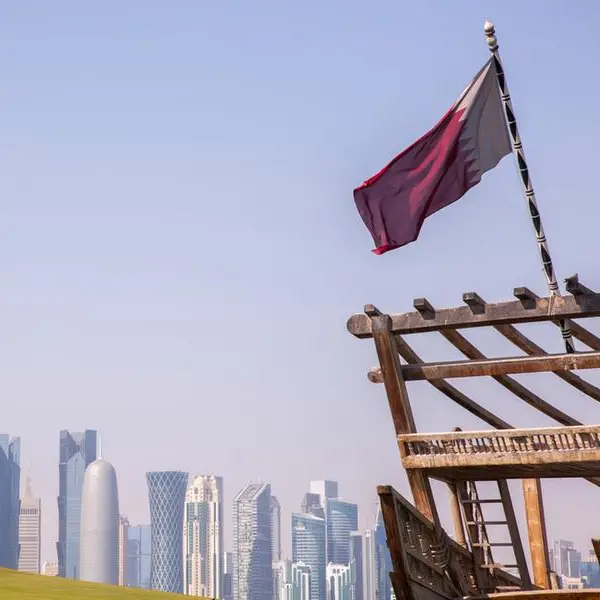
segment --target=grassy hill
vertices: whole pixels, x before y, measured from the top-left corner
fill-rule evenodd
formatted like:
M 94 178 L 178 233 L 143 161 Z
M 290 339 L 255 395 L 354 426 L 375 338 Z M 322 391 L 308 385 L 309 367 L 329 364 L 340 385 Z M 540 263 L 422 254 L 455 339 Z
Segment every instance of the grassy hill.
M 74 581 L 61 578 L 38 575 L 31 575 L 9 570 L 0 569 L 0 600 L 176 600 L 183 600 L 181 595 L 129 588 L 96 584 L 79 581 Z

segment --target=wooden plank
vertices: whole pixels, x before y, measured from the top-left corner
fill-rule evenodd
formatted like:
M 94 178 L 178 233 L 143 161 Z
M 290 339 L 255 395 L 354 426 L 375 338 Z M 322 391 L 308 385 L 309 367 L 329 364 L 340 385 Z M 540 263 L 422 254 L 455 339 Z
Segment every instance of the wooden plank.
M 457 486 L 456 484 L 448 484 L 450 506 L 454 530 L 454 539 L 463 547 L 467 548 L 467 544 L 465 534 Z
M 600 471 L 600 448 L 596 449 L 572 450 L 562 450 L 543 452 L 485 452 L 469 454 L 409 455 L 402 457 L 403 467 L 408 470 L 413 469 L 421 470 L 462 468 L 467 469 L 482 468 L 489 469 L 492 473 L 495 467 L 508 466 L 517 469 L 521 466 L 539 466 L 540 476 L 547 476 L 540 474 L 548 470 L 548 477 L 564 475 L 563 473 L 555 475 L 550 474 L 555 466 L 566 466 L 582 464 L 593 466 L 595 475 Z
M 540 356 L 549 354 L 538 345 L 512 325 L 498 325 L 493 327 L 503 336 L 529 355 L 538 355 Z M 600 402 L 600 388 L 584 380 L 577 375 L 568 371 L 562 372 L 554 372 L 560 378 L 582 392 Z M 469 298 L 464 298 L 464 301 L 470 306 L 472 310 L 476 310 L 477 305 L 482 309 L 486 303 L 479 295 L 473 292 Z M 600 350 L 600 345 L 597 347 L 590 346 L 595 350 Z M 571 321 L 570 326 L 575 325 Z
M 409 381 L 468 377 L 489 376 L 556 371 L 564 371 L 578 369 L 591 369 L 600 367 L 600 352 L 592 350 L 592 352 L 538 356 L 498 358 L 481 360 L 453 361 L 415 365 L 407 365 L 402 367 L 402 373 L 404 380 Z
M 472 414 L 493 427 L 499 429 L 511 429 L 512 426 L 496 415 L 476 402 L 446 381 L 442 379 L 433 379 L 428 381 L 431 385 L 459 405 Z M 400 336 L 395 336 L 396 345 L 400 356 L 410 364 L 424 364 L 419 356 L 406 341 Z
M 417 432 L 408 395 L 403 377 L 397 349 L 394 338 L 390 333 L 391 321 L 389 316 L 372 313 L 374 339 L 396 435 Z M 421 512 L 435 523 L 439 524 L 439 517 L 429 479 L 420 471 L 416 470 L 408 476 L 410 486 L 416 506 Z
M 501 325 L 494 328 L 507 339 L 529 355 L 533 356 L 537 355 L 542 356 L 547 354 L 544 350 L 512 325 Z M 579 376 L 569 371 L 557 372 L 553 373 L 564 381 L 597 401 L 600 401 L 600 388 L 586 381 Z M 573 326 L 576 323 L 570 322 L 571 331 L 573 331 Z
M 539 479 L 525 479 L 522 484 L 525 502 L 525 508 L 530 550 L 533 575 L 535 585 L 543 589 L 551 589 L 549 574 L 550 570 L 547 537 L 541 485 Z
M 579 324 L 571 321 L 569 325 L 571 330 L 572 336 L 579 340 L 593 350 L 600 350 L 600 338 Z M 553 320 L 553 324 L 560 328 L 561 326 L 558 320 Z M 536 300 L 540 298 L 532 292 L 530 292 L 533 299 Z
M 533 298 L 527 301 L 521 300 L 486 304 L 483 310 L 475 312 L 467 306 L 437 310 L 432 317 L 428 318 L 417 311 L 408 313 L 391 315 L 391 333 L 405 334 L 450 329 L 525 323 L 600 316 L 600 294 L 587 294 L 579 296 L 556 296 L 544 298 Z M 347 324 L 348 331 L 353 335 L 360 338 L 368 338 L 373 336 L 371 320 L 366 314 L 355 314 L 350 317 Z
M 555 407 L 514 379 L 505 375 L 499 375 L 492 378 L 528 404 L 551 418 L 564 425 L 581 425 L 581 423 Z M 459 332 L 455 330 L 442 330 L 440 333 L 456 348 L 468 358 L 475 360 L 488 360 L 485 355 Z
M 518 525 L 509 487 L 506 480 L 498 480 L 497 483 L 510 536 L 524 591 L 532 589 L 532 584 L 527 563 L 522 541 L 520 535 Z
M 393 575 L 391 579 L 396 597 L 403 600 L 415 600 L 410 583 L 410 576 L 406 559 L 406 554 L 401 533 L 399 527 L 395 501 L 393 490 L 390 486 L 378 486 L 377 491 L 379 496 L 386 533 L 387 542 L 393 566 Z
M 600 562 L 600 538 L 592 538 L 592 545 L 598 562 Z

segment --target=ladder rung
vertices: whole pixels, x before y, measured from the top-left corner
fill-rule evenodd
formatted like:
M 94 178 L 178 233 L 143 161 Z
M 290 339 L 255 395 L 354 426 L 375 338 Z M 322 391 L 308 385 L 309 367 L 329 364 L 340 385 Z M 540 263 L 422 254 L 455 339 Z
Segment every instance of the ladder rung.
M 500 499 L 480 499 L 476 500 L 461 500 L 462 504 L 475 504 L 494 503 L 500 503 L 503 501 Z
M 507 525 L 508 523 L 504 521 L 467 521 L 467 525 L 471 525 L 469 526 L 476 525 Z
M 513 546 L 512 542 L 501 542 L 503 543 L 498 542 L 496 543 L 484 542 L 482 543 L 473 543 L 472 546 L 475 547 L 511 547 Z
M 493 569 L 506 569 L 519 568 L 518 565 L 514 565 L 492 564 L 484 564 L 479 566 L 482 568 Z
M 497 590 L 508 591 L 515 591 L 523 589 L 519 586 L 497 586 L 496 588 Z

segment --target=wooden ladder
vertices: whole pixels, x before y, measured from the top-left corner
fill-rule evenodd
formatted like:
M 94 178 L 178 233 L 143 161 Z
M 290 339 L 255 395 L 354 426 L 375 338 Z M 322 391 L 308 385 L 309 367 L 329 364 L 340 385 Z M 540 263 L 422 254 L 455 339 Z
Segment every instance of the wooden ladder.
M 465 524 L 470 546 L 478 574 L 483 570 L 487 571 L 488 576 L 478 576 L 478 584 L 482 590 L 488 593 L 513 591 L 521 589 L 532 589 L 530 576 L 526 562 L 525 555 L 516 520 L 514 508 L 506 480 L 497 480 L 499 496 L 492 498 L 480 498 L 475 482 L 471 481 L 456 484 L 463 519 Z M 496 570 L 517 570 L 522 583 L 522 588 L 517 586 L 497 585 L 494 576 Z M 495 562 L 492 551 L 493 547 L 504 547 L 513 549 L 514 561 L 510 564 L 503 564 Z M 488 526 L 507 526 L 510 542 L 494 542 L 489 540 Z M 504 520 L 486 520 L 484 516 L 483 504 L 496 504 L 502 507 L 504 515 Z

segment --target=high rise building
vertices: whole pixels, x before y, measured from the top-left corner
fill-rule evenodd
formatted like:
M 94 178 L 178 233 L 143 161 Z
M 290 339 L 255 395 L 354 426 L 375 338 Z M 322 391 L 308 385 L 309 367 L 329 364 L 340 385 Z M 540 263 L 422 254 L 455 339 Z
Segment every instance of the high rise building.
M 312 514 L 317 517 L 325 519 L 325 510 L 323 505 L 321 501 L 321 497 L 319 494 L 311 493 L 307 493 L 303 498 L 301 505 L 301 514 Z
M 328 480 L 321 480 L 317 481 L 311 481 L 310 484 L 309 490 L 311 494 L 315 494 L 319 496 L 321 500 L 321 505 L 325 506 L 325 500 L 332 498 L 338 498 L 338 483 L 334 481 Z
M 151 588 L 151 527 L 147 525 L 132 526 L 130 525 L 127 532 L 127 556 L 126 579 L 126 586 L 131 587 L 149 589 Z
M 73 433 L 63 429 L 60 433 L 59 458 L 58 534 L 57 551 L 59 570 L 59 576 L 74 579 L 79 579 L 81 504 L 82 490 L 85 470 L 97 457 L 97 432 L 93 430 L 86 430 L 81 433 Z
M 311 570 L 309 566 L 302 563 L 294 563 L 289 560 L 274 561 L 274 600 L 311 600 L 310 589 Z
M 119 586 L 125 586 L 127 581 L 128 544 L 128 531 L 130 524 L 126 516 L 120 516 L 118 526 L 118 542 L 117 561 L 118 583 Z
M 329 563 L 326 570 L 327 584 L 326 600 L 351 600 L 351 593 L 353 576 L 352 571 L 352 565 L 335 564 Z
M 311 572 L 310 585 L 311 590 L 310 599 L 324 599 L 326 594 L 326 527 L 325 520 L 312 514 L 292 514 L 292 559 L 294 563 L 302 563 L 310 567 Z
M 271 540 L 271 489 L 269 484 L 261 483 L 254 483 L 248 485 L 237 494 L 234 500 L 234 594 L 235 600 L 271 600 L 273 592 Z
M 392 588 L 389 573 L 393 570 L 392 565 L 391 558 L 387 544 L 386 535 L 381 508 L 378 504 L 375 522 L 374 539 L 375 588 L 375 600 L 390 600 L 392 593 Z
M 80 579 L 85 581 L 118 585 L 118 569 L 119 505 L 116 473 L 112 465 L 104 459 L 100 458 L 90 464 L 85 472 L 82 492 L 80 537 L 81 541 L 80 556 Z
M 33 495 L 31 487 L 31 480 L 27 476 L 25 494 L 20 503 L 19 520 L 19 545 L 18 570 L 21 571 L 35 574 L 39 574 L 41 567 L 41 499 Z
M 18 569 L 19 543 L 19 516 L 20 494 L 20 439 L 11 437 L 6 434 L 0 434 L 0 567 Z
M 364 586 L 363 585 L 364 600 L 375 600 L 376 577 L 375 560 L 374 533 L 372 529 L 366 529 L 364 536 L 364 557 L 363 564 L 364 568 L 363 572 Z
M 233 600 L 233 575 L 234 571 L 233 564 L 233 552 L 224 552 L 223 557 L 223 597 L 222 595 L 223 600 Z
M 223 478 L 211 475 L 197 475 L 187 490 L 184 513 L 184 593 L 193 596 L 205 596 L 213 598 L 223 598 Z
M 339 565 L 347 565 L 350 560 L 350 533 L 358 529 L 358 508 L 356 504 L 333 498 L 327 498 L 326 503 L 327 541 L 327 554 L 328 562 Z
M 146 473 L 149 493 L 149 502 L 152 533 L 151 540 L 152 547 L 151 576 L 151 587 L 155 590 L 182 594 L 183 588 L 183 524 L 185 497 L 189 474 L 184 472 L 174 471 L 162 471 Z
M 558 540 L 553 542 L 553 548 L 552 555 L 554 564 L 552 566 L 557 574 L 571 578 L 576 578 L 580 576 L 581 553 L 575 548 L 573 542 L 564 540 Z
M 363 561 L 363 549 L 362 536 L 358 531 L 350 532 L 350 541 L 349 564 L 353 566 L 352 570 L 353 578 L 351 592 L 351 600 L 363 600 L 364 594 Z
M 278 500 L 275 496 L 271 496 L 271 528 L 272 550 L 272 556 L 273 562 L 280 561 L 282 557 L 281 546 L 281 507 Z

